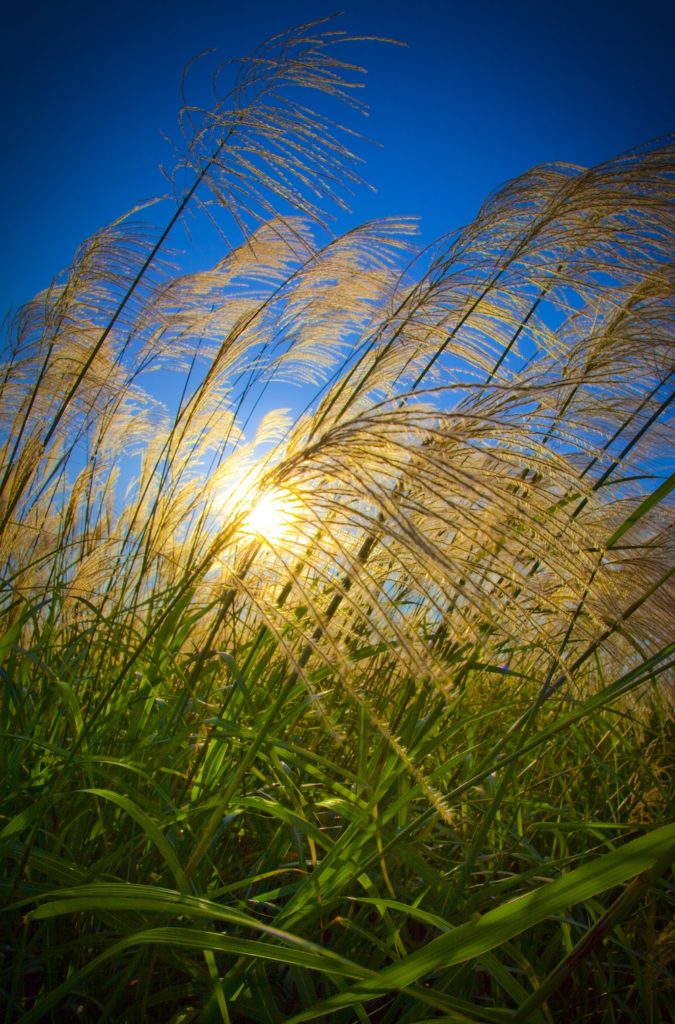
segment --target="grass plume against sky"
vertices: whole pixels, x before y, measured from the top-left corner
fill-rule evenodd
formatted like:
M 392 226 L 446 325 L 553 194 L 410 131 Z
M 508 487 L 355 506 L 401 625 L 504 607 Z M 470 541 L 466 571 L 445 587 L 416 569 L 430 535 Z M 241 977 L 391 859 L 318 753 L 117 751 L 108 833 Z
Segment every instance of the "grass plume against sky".
M 488 192 L 535 164 L 555 160 L 590 166 L 673 129 L 675 82 L 670 50 L 675 25 L 672 5 L 658 0 L 584 3 L 445 3 L 420 0 L 411 11 L 404 5 L 369 0 L 345 4 L 341 25 L 351 32 L 400 39 L 408 48 L 373 47 L 353 53 L 368 64 L 366 99 L 372 115 L 353 124 L 383 146 L 364 148 L 364 175 L 378 193 L 356 192 L 353 217 L 340 220 L 341 229 L 374 216 L 418 215 L 427 242 L 471 219 Z M 89 4 L 75 0 L 6 0 L 0 37 L 1 123 L 6 155 L 1 172 L 0 218 L 3 238 L 0 312 L 29 298 L 69 262 L 79 241 L 138 202 L 167 190 L 157 167 L 172 160 L 161 133 L 173 134 L 180 94 L 180 71 L 195 55 L 214 48 L 219 59 L 248 53 L 265 36 L 334 11 L 310 1 L 279 4 L 258 0 L 242 5 L 201 0 L 188 6 L 173 0 Z M 201 236 L 203 265 L 217 258 L 217 241 L 208 233 Z M 208 73 L 195 75 L 192 96 L 203 99 L 210 84 Z

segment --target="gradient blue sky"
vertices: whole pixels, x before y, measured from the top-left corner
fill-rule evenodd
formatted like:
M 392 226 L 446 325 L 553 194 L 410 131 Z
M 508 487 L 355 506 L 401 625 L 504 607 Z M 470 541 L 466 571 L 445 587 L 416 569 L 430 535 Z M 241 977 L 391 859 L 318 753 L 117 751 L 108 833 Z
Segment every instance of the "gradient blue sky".
M 345 1 L 338 25 L 350 33 L 392 36 L 409 43 L 408 49 L 364 45 L 357 54 L 369 70 L 367 93 L 372 115 L 362 127 L 384 147 L 368 149 L 365 175 L 379 192 L 358 195 L 352 216 L 339 222 L 343 229 L 363 219 L 390 214 L 418 214 L 426 242 L 470 219 L 489 191 L 538 162 L 558 160 L 591 165 L 674 128 L 675 84 L 672 55 L 675 38 L 675 5 L 658 0 L 565 2 L 414 0 L 399 4 L 382 0 Z M 243 55 L 265 38 L 285 28 L 333 12 L 326 0 L 219 2 L 208 0 L 4 0 L 0 23 L 0 92 L 4 158 L 0 164 L 0 222 L 3 241 L 0 260 L 0 315 L 29 297 L 69 263 L 78 241 L 137 202 L 166 190 L 157 166 L 171 157 L 161 132 L 173 132 L 179 102 L 181 71 L 190 57 L 212 46 L 221 58 Z M 218 258 L 216 238 L 196 237 L 195 263 L 203 266 Z

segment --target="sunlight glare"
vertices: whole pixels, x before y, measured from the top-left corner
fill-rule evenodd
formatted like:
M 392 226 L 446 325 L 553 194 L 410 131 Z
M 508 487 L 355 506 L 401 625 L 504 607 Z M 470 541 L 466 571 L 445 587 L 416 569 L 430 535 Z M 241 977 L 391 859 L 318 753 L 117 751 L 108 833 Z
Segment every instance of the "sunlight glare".
M 254 534 L 271 543 L 278 541 L 289 527 L 293 519 L 293 512 L 290 499 L 278 491 L 269 491 L 260 495 L 246 517 L 245 532 Z

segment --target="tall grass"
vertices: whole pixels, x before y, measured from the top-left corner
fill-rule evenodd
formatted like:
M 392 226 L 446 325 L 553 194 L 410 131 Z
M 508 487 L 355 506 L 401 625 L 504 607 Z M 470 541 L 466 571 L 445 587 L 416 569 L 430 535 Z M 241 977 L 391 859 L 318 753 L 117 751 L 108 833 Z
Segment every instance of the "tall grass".
M 675 842 L 668 801 L 673 598 L 667 436 L 672 384 L 672 142 L 655 142 L 593 169 L 556 165 L 535 168 L 492 194 L 471 223 L 418 256 L 409 222 L 370 222 L 337 238 L 326 234 L 322 207 L 357 182 L 344 132 L 305 104 L 304 89 L 349 102 L 360 71 L 337 57 L 345 38 L 316 24 L 273 40 L 241 65 L 233 87 L 209 110 L 185 109 L 175 171 L 176 211 L 163 230 L 124 217 L 82 244 L 69 271 L 19 311 L 6 330 L 1 382 L 0 551 L 3 959 L 0 984 L 6 1021 L 284 1021 L 623 1022 L 668 1020 L 668 965 L 673 949 L 668 872 Z M 197 205 L 224 224 L 223 257 L 210 271 L 172 271 L 165 248 L 179 218 Z M 276 410 L 281 386 L 297 385 L 297 410 Z M 253 512 L 262 499 L 277 508 L 275 528 Z M 164 404 L 152 380 L 168 381 Z

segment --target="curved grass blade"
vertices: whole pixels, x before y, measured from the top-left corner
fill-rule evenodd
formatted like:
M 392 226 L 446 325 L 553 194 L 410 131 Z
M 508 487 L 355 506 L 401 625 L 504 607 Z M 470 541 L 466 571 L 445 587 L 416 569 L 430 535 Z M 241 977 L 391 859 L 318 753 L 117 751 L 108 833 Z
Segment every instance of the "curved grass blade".
M 298 1024 L 360 1001 L 410 986 L 428 973 L 462 963 L 497 947 L 551 916 L 574 904 L 581 903 L 653 867 L 656 862 L 675 857 L 675 825 L 668 825 L 640 837 L 609 853 L 562 876 L 550 883 L 488 912 L 475 922 L 468 922 L 433 940 L 425 947 L 379 971 L 376 979 L 362 982 L 343 994 L 324 1001 L 311 1009 L 293 1017 L 287 1024 Z
M 82 791 L 109 801 L 115 804 L 132 818 L 143 830 L 151 842 L 156 846 L 173 876 L 180 891 L 186 894 L 189 890 L 189 883 L 175 851 L 158 826 L 136 803 L 126 796 L 106 789 L 88 788 Z

